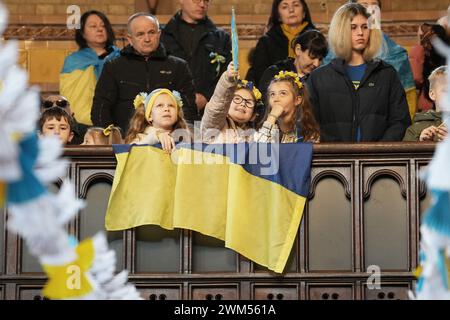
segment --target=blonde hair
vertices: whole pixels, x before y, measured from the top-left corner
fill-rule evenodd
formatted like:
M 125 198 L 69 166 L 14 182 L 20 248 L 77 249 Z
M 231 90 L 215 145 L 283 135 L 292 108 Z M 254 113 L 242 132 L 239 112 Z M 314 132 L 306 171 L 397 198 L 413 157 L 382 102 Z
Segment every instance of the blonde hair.
M 443 77 L 447 77 L 447 66 L 441 66 L 433 70 L 428 78 L 429 82 L 429 86 L 430 90 L 433 90 L 437 84 L 439 82 L 443 80 Z
M 122 138 L 121 131 L 119 127 L 108 127 L 107 129 L 100 127 L 91 127 L 86 131 L 85 136 L 87 135 L 91 135 L 94 141 L 95 145 L 104 145 L 121 144 L 122 142 Z
M 329 36 L 329 42 L 332 49 L 337 57 L 343 59 L 347 62 L 351 61 L 352 53 L 352 40 L 351 23 L 355 16 L 361 15 L 368 19 L 370 15 L 367 12 L 364 6 L 356 3 L 347 3 L 339 8 L 334 14 L 330 24 L 328 36 Z M 381 30 L 375 29 L 370 29 L 369 41 L 367 46 L 363 52 L 363 58 L 366 62 L 374 59 L 379 54 L 382 44 L 382 37 Z
M 138 107 L 137 107 L 132 118 L 131 117 L 129 128 L 125 139 L 125 143 L 129 143 L 135 139 L 139 133 L 143 133 L 148 126 L 152 126 L 152 123 L 147 121 L 145 116 L 145 112 L 144 103 L 140 103 L 142 104 Z M 179 108 L 177 115 L 177 121 L 174 125 L 172 130 L 181 129 L 187 129 L 187 125 L 183 113 L 182 108 Z

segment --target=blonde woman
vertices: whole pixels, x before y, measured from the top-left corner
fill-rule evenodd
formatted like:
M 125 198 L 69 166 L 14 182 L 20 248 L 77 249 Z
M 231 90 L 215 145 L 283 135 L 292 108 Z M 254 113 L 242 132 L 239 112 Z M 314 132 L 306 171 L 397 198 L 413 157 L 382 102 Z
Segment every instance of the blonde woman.
M 369 15 L 361 4 L 349 3 L 339 8 L 334 15 L 330 24 L 329 35 L 330 45 L 337 57 L 329 64 L 315 70 L 310 76 L 307 83 L 316 118 L 319 123 L 321 131 L 321 142 L 343 141 L 348 142 L 375 141 L 400 141 L 411 122 L 404 89 L 394 68 L 390 65 L 375 58 L 381 49 L 382 37 L 380 29 L 370 29 L 368 22 Z

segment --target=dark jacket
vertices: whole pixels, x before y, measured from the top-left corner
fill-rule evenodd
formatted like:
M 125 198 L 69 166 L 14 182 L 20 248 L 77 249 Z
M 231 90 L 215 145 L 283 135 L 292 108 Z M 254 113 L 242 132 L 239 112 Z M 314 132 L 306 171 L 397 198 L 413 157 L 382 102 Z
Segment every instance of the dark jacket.
M 195 45 L 190 57 L 182 46 L 179 38 L 180 34 L 179 29 L 182 22 L 180 11 L 169 21 L 162 31 L 161 40 L 169 54 L 182 58 L 188 62 L 193 75 L 194 80 L 195 92 L 204 95 L 209 100 L 213 93 L 220 76 L 227 68 L 228 63 L 231 61 L 231 44 L 230 35 L 222 29 L 217 28 L 211 20 L 207 17 L 202 21 L 198 23 L 205 23 L 206 32 L 200 38 L 199 42 Z M 225 62 L 221 64 L 219 71 L 216 70 L 217 64 L 209 63 L 213 58 L 209 57 L 211 53 L 217 53 L 225 58 Z
M 358 90 L 356 90 L 346 74 L 345 63 L 342 59 L 333 59 L 330 64 L 320 67 L 311 73 L 307 82 L 310 98 L 316 118 L 319 123 L 321 131 L 321 142 L 341 141 L 346 142 L 357 142 L 358 127 L 360 129 L 361 137 L 360 141 L 401 141 L 407 128 L 411 123 L 405 93 L 396 71 L 392 66 L 380 60 L 375 60 L 367 63 L 366 71 L 360 83 Z
M 167 55 L 164 48 L 161 44 L 150 56 L 147 61 L 144 57 L 136 53 L 132 46 L 128 45 L 121 52 L 120 57 L 106 63 L 96 86 L 91 114 L 91 118 L 94 126 L 106 127 L 111 124 L 118 126 L 122 129 L 124 134 L 127 132 L 130 120 L 134 112 L 133 102 L 136 95 L 143 91 L 148 93 L 157 88 L 166 88 L 179 91 L 184 102 L 183 109 L 185 119 L 189 122 L 199 119 L 195 103 L 193 81 L 187 62 L 179 58 Z
M 270 66 L 282 60 L 286 59 L 289 55 L 289 43 L 288 39 L 283 32 L 280 25 L 276 25 L 267 31 L 267 33 L 261 37 L 258 41 L 254 52 L 252 58 L 251 66 L 247 74 L 246 79 L 254 82 L 259 87 L 261 78 L 265 70 Z M 314 29 L 312 25 L 308 25 L 298 34 L 301 34 L 306 31 Z
M 420 135 L 423 130 L 431 126 L 439 127 L 442 123 L 442 114 L 433 110 L 428 110 L 428 111 L 415 114 L 413 122 L 414 122 L 406 131 L 403 141 L 419 141 Z

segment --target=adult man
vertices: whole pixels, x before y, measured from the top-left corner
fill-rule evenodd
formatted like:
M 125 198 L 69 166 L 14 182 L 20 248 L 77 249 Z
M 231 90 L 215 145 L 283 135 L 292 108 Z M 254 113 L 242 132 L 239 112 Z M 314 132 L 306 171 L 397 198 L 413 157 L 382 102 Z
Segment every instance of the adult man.
M 209 99 L 211 98 L 220 75 L 225 71 L 228 64 L 231 60 L 231 42 L 229 34 L 223 30 L 216 27 L 212 21 L 207 17 L 207 11 L 211 0 L 179 0 L 181 10 L 175 14 L 162 31 L 161 41 L 169 53 L 176 56 L 184 59 L 188 62 L 193 74 L 196 96 L 196 103 L 198 110 L 202 111 Z
M 184 102 L 183 109 L 185 119 L 191 123 L 198 117 L 195 105 L 194 90 L 192 76 L 186 61 L 169 55 L 159 41 L 161 32 L 157 18 L 149 13 L 136 13 L 129 18 L 127 26 L 129 44 L 121 52 L 120 57 L 106 63 L 96 87 L 91 115 L 92 121 L 95 126 L 106 127 L 111 124 L 118 126 L 126 133 L 128 129 L 129 121 L 134 111 L 133 100 L 139 92 L 150 92 L 157 88 L 166 88 L 179 91 Z

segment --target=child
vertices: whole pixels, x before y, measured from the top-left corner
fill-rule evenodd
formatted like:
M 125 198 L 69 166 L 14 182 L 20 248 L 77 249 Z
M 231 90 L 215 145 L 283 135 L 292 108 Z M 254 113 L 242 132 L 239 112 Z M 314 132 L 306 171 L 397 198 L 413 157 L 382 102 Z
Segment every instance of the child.
M 201 123 L 202 141 L 208 143 L 235 143 L 252 141 L 254 131 L 251 124 L 255 119 L 257 115 L 255 111 L 257 103 L 261 98 L 261 94 L 257 88 L 253 86 L 253 82 L 248 82 L 244 80 L 238 80 L 238 74 L 232 62 L 228 66 L 227 71 L 223 73 L 218 82 L 211 100 L 207 103 Z
M 268 107 L 266 111 L 265 120 L 262 126 L 255 135 L 255 142 L 279 142 L 284 143 L 307 142 L 319 142 L 320 138 L 320 133 L 319 126 L 315 119 L 306 91 L 297 74 L 292 72 L 280 71 L 271 82 L 268 89 Z
M 177 91 L 171 91 L 167 89 L 155 89 L 149 94 L 141 93 L 134 99 L 135 112 L 130 122 L 128 133 L 125 139 L 125 143 L 146 144 L 151 144 L 161 143 L 163 150 L 169 153 L 175 148 L 175 141 L 185 140 L 189 140 L 189 132 L 183 116 L 182 107 L 183 104 L 180 95 Z M 175 139 L 173 135 L 175 129 L 177 135 L 181 139 Z
M 429 95 L 434 103 L 434 110 L 432 109 L 425 112 L 417 113 L 414 118 L 414 124 L 409 127 L 406 132 L 403 141 L 442 141 L 447 135 L 447 125 L 442 123 L 441 107 L 444 102 L 443 98 L 447 89 L 447 66 L 441 66 L 433 71 L 428 78 L 430 85 Z
M 40 112 L 43 113 L 46 109 L 57 106 L 63 109 L 71 116 L 73 120 L 71 128 L 74 134 L 74 136 L 70 143 L 72 145 L 78 145 L 83 142 L 83 138 L 88 128 L 88 126 L 77 122 L 74 117 L 74 113 L 72 112 L 70 104 L 68 100 L 64 96 L 60 95 L 49 95 L 42 99 L 41 104 Z
M 83 141 L 82 145 L 103 145 L 122 144 L 122 138 L 121 133 L 119 127 L 115 127 L 112 125 L 106 128 L 96 127 L 92 127 L 88 129 L 84 137 L 84 141 Z
M 59 107 L 52 107 L 45 110 L 42 114 L 39 120 L 40 135 L 42 136 L 57 135 L 63 145 L 70 143 L 74 135 L 73 129 L 73 120 L 71 116 L 63 109 Z

